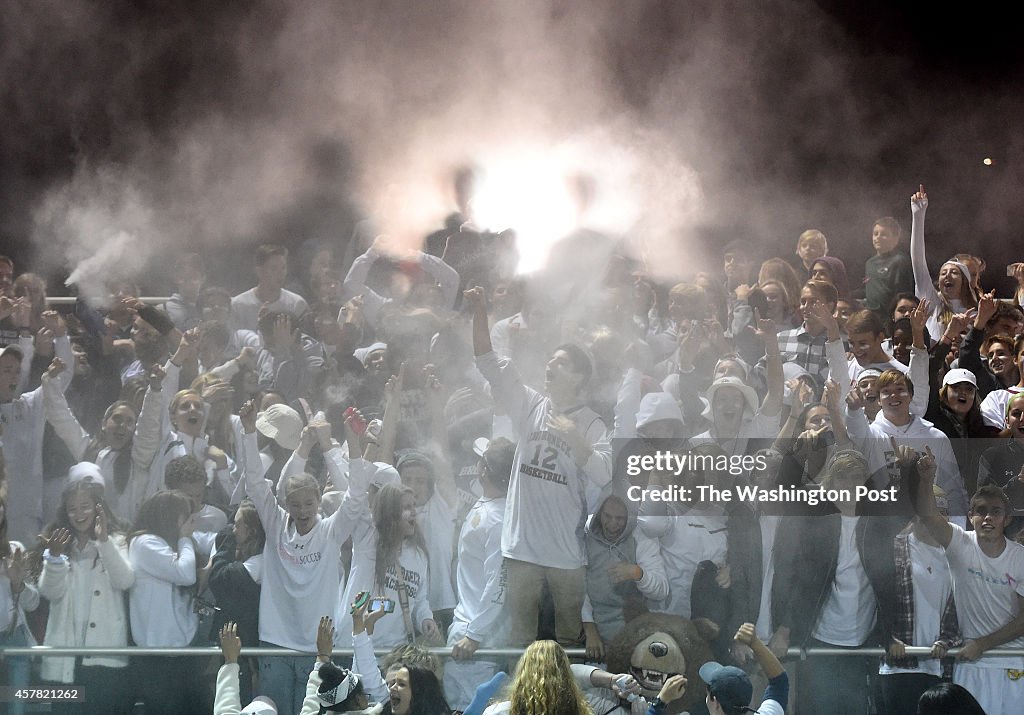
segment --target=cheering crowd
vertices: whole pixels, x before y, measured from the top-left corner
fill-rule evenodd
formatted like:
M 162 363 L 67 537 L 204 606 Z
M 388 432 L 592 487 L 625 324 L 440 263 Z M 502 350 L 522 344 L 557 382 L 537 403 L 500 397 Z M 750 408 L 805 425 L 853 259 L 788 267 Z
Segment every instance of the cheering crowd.
M 659 281 L 625 243 L 583 228 L 556 244 L 543 271 L 519 276 L 515 233 L 482 231 L 470 222 L 469 187 L 460 184 L 460 209 L 416 251 L 395 252 L 382 237 L 366 247 L 322 241 L 293 252 L 278 244 L 253 250 L 256 286 L 232 297 L 196 254 L 179 254 L 169 266 L 177 290 L 161 306 L 143 302 L 141 288 L 111 265 L 103 307 L 81 300 L 66 312 L 47 309 L 44 280 L 0 255 L 0 415 L 3 463 L 0 523 L 0 645 L 185 647 L 220 642 L 248 712 L 304 712 L 311 656 L 239 657 L 238 646 L 280 647 L 317 655 L 317 683 L 343 689 L 318 706 L 371 713 L 370 698 L 397 714 L 472 711 L 477 689 L 509 664 L 478 649 L 530 646 L 506 703 L 498 692 L 489 712 L 544 713 L 516 694 L 533 682 L 528 664 L 560 662 L 556 645 L 585 648 L 589 662 L 605 665 L 610 645 L 636 617 L 652 613 L 713 622 L 712 653 L 725 671 L 702 670 L 709 712 L 739 713 L 767 683 L 763 714 L 787 707 L 779 661 L 790 647 L 885 647 L 887 657 L 811 657 L 793 669 L 796 713 L 916 713 L 921 695 L 952 679 L 990 714 L 1019 712 L 1024 701 L 1024 658 L 990 654 L 1024 642 L 1024 451 L 1024 263 L 1008 267 L 1020 287 L 1014 296 L 986 291 L 984 257 L 957 253 L 931 272 L 926 256 L 924 191 L 911 196 L 909 239 L 895 217 L 865 222 L 875 253 L 855 275 L 817 229 L 800 234 L 791 257 L 765 257 L 743 240 L 721 246 L 721 269 Z M 148 713 L 211 713 L 218 663 L 185 656 L 4 658 L 6 684 L 77 684 L 92 702 L 53 704 L 54 711 L 128 713 L 140 701 Z M 549 704 L 547 712 L 658 712 L 697 684 L 674 672 L 632 672 L 628 688 L 609 689 L 617 673 L 561 670 L 579 710 Z M 753 484 L 764 494 L 822 494 L 820 500 L 713 498 Z M 664 452 L 693 457 L 684 469 L 625 469 Z M 329 664 L 331 647 L 356 651 L 351 671 Z M 396 650 L 384 683 L 372 649 Z M 451 651 L 443 664 L 422 648 L 438 645 Z M 690 498 L 636 499 L 667 490 Z

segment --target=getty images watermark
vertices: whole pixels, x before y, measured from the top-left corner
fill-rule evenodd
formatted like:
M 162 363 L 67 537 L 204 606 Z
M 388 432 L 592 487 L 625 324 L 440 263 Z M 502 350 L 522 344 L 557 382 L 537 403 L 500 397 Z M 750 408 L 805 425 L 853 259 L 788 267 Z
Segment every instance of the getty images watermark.
M 771 483 L 759 484 L 758 472 L 766 472 L 770 467 L 769 455 L 764 452 L 751 455 L 736 455 L 697 453 L 690 451 L 660 450 L 643 454 L 629 454 L 625 459 L 625 475 L 632 479 L 648 473 L 658 473 L 679 479 L 685 475 L 699 473 L 705 475 L 704 483 L 678 483 L 646 486 L 634 485 L 627 488 L 627 498 L 635 502 L 680 502 L 725 503 L 736 502 L 759 503 L 797 503 L 811 506 L 831 502 L 852 502 L 896 503 L 899 497 L 897 485 L 880 488 L 865 484 L 849 488 L 827 488 L 816 485 L 796 486 Z M 734 481 L 743 474 L 752 476 L 750 483 Z M 726 488 L 720 481 L 728 481 L 732 484 Z M 723 479 L 715 479 L 716 474 Z

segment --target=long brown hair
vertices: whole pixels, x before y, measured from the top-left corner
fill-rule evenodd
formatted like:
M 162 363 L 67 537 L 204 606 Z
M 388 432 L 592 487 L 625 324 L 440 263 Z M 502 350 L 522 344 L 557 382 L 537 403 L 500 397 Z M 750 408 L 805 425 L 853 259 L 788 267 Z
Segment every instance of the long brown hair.
M 94 505 L 102 508 L 107 518 L 107 531 L 109 535 L 122 532 L 122 528 L 104 500 L 104 487 L 96 482 L 85 480 L 78 480 L 68 484 L 61 493 L 61 500 L 53 521 L 45 527 L 42 533 L 42 538 L 47 539 L 58 529 L 66 529 L 71 533 L 73 540 L 77 542 L 77 534 L 68 514 L 68 506 L 72 498 L 81 493 L 87 494 L 93 501 Z M 37 576 L 41 573 L 43 549 L 45 542 L 41 541 L 37 547 L 31 551 L 33 574 Z M 98 564 L 99 558 L 98 552 L 93 563 L 93 569 Z
M 138 536 L 150 534 L 160 537 L 176 552 L 181 528 L 179 522 L 181 517 L 189 518 L 192 510 L 191 503 L 187 495 L 179 491 L 169 490 L 159 492 L 142 504 L 137 515 L 129 536 L 129 542 Z
M 373 511 L 373 519 L 377 534 L 375 574 L 375 584 L 379 587 L 383 587 L 388 569 L 393 566 L 396 570 L 400 568 L 398 558 L 403 544 L 407 539 L 425 555 L 427 551 L 425 542 L 417 522 L 414 534 L 408 537 L 404 535 L 401 522 L 403 497 L 408 494 L 414 498 L 414 493 L 411 488 L 403 485 L 389 484 L 381 488 L 377 496 Z
M 239 505 L 235 515 L 241 515 L 242 521 L 250 532 L 252 536 L 247 542 L 236 542 L 236 558 L 240 561 L 244 561 L 253 556 L 263 552 L 266 540 L 266 535 L 254 503 L 251 499 L 246 498 Z
M 533 643 L 525 650 L 518 663 L 514 677 L 509 688 L 510 715 L 548 715 L 554 713 L 561 715 L 591 715 L 592 711 L 572 673 L 567 655 L 559 644 L 550 640 L 541 640 Z

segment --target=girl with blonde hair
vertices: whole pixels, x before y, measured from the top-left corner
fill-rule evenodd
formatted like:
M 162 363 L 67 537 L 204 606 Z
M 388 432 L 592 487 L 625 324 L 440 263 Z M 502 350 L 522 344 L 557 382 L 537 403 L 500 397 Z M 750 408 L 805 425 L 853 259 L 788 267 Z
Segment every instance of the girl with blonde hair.
M 556 641 L 542 640 L 533 643 L 525 650 L 517 666 L 515 674 L 509 689 L 509 697 L 507 701 L 496 703 L 485 710 L 484 715 L 497 715 L 504 712 L 513 715 L 548 715 L 555 712 L 561 715 L 592 715 L 592 710 L 575 679 L 566 653 Z

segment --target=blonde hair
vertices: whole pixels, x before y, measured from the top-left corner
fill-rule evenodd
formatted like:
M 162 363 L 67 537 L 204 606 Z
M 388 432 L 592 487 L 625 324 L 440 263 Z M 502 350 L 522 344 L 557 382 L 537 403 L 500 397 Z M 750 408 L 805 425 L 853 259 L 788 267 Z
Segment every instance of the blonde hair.
M 862 473 L 863 477 L 860 483 L 865 483 L 869 475 L 867 460 L 861 453 L 855 450 L 846 449 L 836 452 L 831 461 L 826 468 L 821 481 L 822 486 L 827 489 L 833 488 L 836 476 L 840 473 L 856 470 Z
M 796 250 L 799 250 L 802 244 L 808 241 L 813 241 L 821 243 L 825 251 L 826 256 L 828 252 L 828 243 L 827 238 L 824 233 L 816 229 L 807 229 L 800 234 L 797 241 Z
M 556 641 L 542 640 L 531 644 L 524 652 L 518 663 L 510 689 L 510 715 L 549 715 L 555 713 L 559 715 L 592 715 L 592 711 L 573 676 L 566 653 Z
M 201 394 L 197 390 L 191 389 L 182 389 L 175 394 L 170 403 L 168 409 L 170 414 L 172 414 L 176 411 L 183 400 L 187 397 L 194 396 L 202 400 Z

